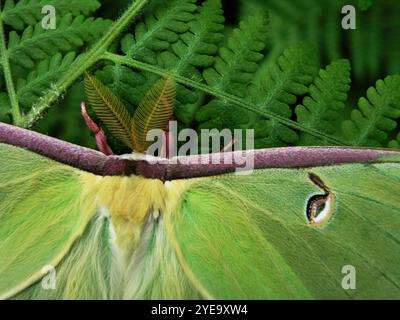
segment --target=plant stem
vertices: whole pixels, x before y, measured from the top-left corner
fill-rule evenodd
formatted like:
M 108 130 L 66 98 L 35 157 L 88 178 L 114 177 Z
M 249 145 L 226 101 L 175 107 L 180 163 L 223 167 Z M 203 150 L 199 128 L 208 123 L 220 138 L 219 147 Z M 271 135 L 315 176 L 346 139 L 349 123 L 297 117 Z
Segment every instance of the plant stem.
M 273 113 L 267 110 L 262 110 L 258 107 L 233 95 L 214 89 L 206 85 L 181 76 L 180 75 L 172 74 L 175 81 L 182 84 L 199 90 L 226 101 L 252 112 L 256 113 L 263 117 L 276 120 L 280 123 L 292 128 L 309 134 L 315 137 L 328 139 L 327 141 L 336 145 L 346 145 L 346 143 L 336 138 L 313 129 L 303 127 L 302 125 L 296 122 Z M 146 71 L 163 76 L 171 75 L 170 71 L 135 60 L 128 57 L 115 54 L 106 51 L 101 58 L 103 59 L 128 66 L 137 69 Z
M 18 98 L 15 90 L 9 62 L 9 58 L 7 49 L 5 36 L 3 23 L 0 17 L 0 54 L 1 52 L 0 62 L 3 68 L 4 76 L 10 102 L 13 121 L 16 125 L 20 124 L 22 117 L 21 111 L 19 107 Z M 1 8 L 0 10 L 0 16 L 1 14 Z
M 37 104 L 33 106 L 31 111 L 21 122 L 22 127 L 30 127 L 50 105 L 53 102 L 70 86 L 88 69 L 99 60 L 113 42 L 129 25 L 148 2 L 150 0 L 135 0 L 125 12 L 110 28 L 100 40 L 86 53 L 76 59 L 67 73 L 56 83 L 48 93 L 41 98 Z

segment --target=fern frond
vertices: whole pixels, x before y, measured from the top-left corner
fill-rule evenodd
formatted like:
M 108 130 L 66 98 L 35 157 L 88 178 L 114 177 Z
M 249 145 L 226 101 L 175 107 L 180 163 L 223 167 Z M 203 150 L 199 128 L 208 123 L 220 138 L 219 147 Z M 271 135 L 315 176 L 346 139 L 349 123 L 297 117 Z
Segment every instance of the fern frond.
M 209 67 L 214 63 L 216 55 L 218 51 L 218 45 L 223 38 L 222 31 L 224 27 L 223 23 L 224 19 L 220 0 L 208 0 L 199 7 L 193 19 L 188 23 L 189 27 L 188 31 L 180 35 L 179 40 L 171 46 L 172 51 L 166 51 L 161 57 L 164 63 L 164 67 L 174 74 L 178 74 L 187 77 L 201 79 L 201 74 L 197 68 L 205 68 Z
M 138 105 L 145 94 L 144 89 L 144 84 L 146 84 L 148 80 L 147 75 L 136 71 L 134 71 L 127 67 L 119 64 L 113 65 L 107 65 L 102 69 L 96 72 L 96 77 L 104 84 L 108 87 L 123 101 L 125 105 L 129 106 L 129 111 L 133 114 L 134 107 Z
M 309 95 L 303 99 L 303 104 L 296 107 L 295 111 L 297 116 L 297 121 L 307 128 L 312 128 L 328 134 L 335 134 L 335 132 L 340 114 L 345 107 L 344 103 L 347 99 L 347 93 L 350 89 L 350 64 L 348 60 L 337 60 L 332 63 L 324 70 L 320 70 L 319 75 L 314 81 L 309 90 Z M 317 145 L 330 144 L 326 141 L 322 141 L 317 138 L 301 132 L 300 137 L 299 145 Z
M 157 1 L 145 11 L 144 17 L 144 21 L 138 24 L 135 28 L 134 34 L 128 33 L 121 41 L 121 48 L 124 54 L 134 59 L 153 64 L 157 63 L 156 53 L 167 49 L 170 45 L 178 40 L 178 34 L 185 32 L 189 29 L 188 22 L 194 18 L 193 12 L 196 10 L 195 0 L 171 0 L 169 1 Z
M 148 147 L 151 142 L 146 141 L 146 136 L 149 130 L 156 129 L 166 130 L 168 126 L 168 123 L 172 116 L 175 101 L 176 89 L 175 83 L 172 77 L 168 77 L 164 79 L 160 79 L 146 95 L 136 110 L 133 118 L 132 127 L 132 131 L 134 142 L 134 150 L 141 153 L 145 153 Z
M 190 27 L 188 24 L 194 17 L 197 6 L 194 4 L 195 0 L 154 0 L 144 11 L 143 16 L 143 20 L 136 25 L 133 33 L 128 33 L 121 39 L 121 51 L 126 55 L 137 60 L 157 65 L 162 65 L 160 54 L 170 49 L 171 44 L 179 40 L 179 35 L 188 31 Z M 101 80 L 125 101 L 129 103 L 131 109 L 134 110 L 146 94 L 157 80 L 158 76 L 148 73 L 143 73 L 131 70 L 118 64 L 107 66 L 96 74 Z M 196 100 L 192 96 L 190 100 Z M 193 94 L 190 90 L 188 94 Z
M 397 136 L 397 139 L 390 141 L 388 145 L 389 148 L 398 149 L 400 149 L 400 132 Z
M 224 19 L 220 0 L 208 0 L 198 7 L 191 3 L 194 1 L 168 1 L 167 5 L 156 2 L 145 11 L 144 21 L 137 26 L 135 36 L 129 34 L 124 37 L 121 43 L 123 52 L 130 56 L 132 55 L 143 61 L 149 61 L 175 74 L 181 74 L 198 81 L 202 81 L 201 71 L 213 63 L 218 49 L 218 45 L 222 38 L 223 23 Z M 105 67 L 103 71 L 96 74 L 111 88 L 130 104 L 133 110 L 157 79 L 157 77 L 151 74 L 135 72 L 119 65 Z M 199 93 L 192 91 L 181 85 L 178 85 L 175 109 L 178 120 L 186 124 L 192 123 L 194 114 L 201 102 Z M 176 37 L 172 36 L 164 37 L 165 30 L 169 30 L 167 34 L 176 33 Z M 154 20 L 154 10 L 157 14 L 157 21 Z M 139 52 L 147 52 L 143 58 Z M 128 81 L 120 81 L 122 75 Z M 148 29 L 146 35 L 142 34 Z M 153 47 L 156 43 L 161 45 Z
M 313 43 L 317 46 L 320 61 L 330 61 L 340 58 L 347 58 L 352 61 L 353 75 L 357 80 L 374 79 L 383 73 L 392 74 L 400 72 L 400 63 L 398 57 L 400 53 L 400 46 L 397 35 L 397 31 L 400 26 L 398 15 L 400 8 L 400 2 L 396 0 L 377 1 L 361 0 L 300 0 L 295 2 L 291 0 L 257 0 L 257 5 L 261 4 L 270 11 L 272 36 L 272 48 L 279 48 L 286 47 L 296 41 L 305 41 Z M 357 7 L 357 30 L 343 30 L 340 25 L 342 17 L 341 8 L 345 5 L 353 5 Z M 252 0 L 242 0 L 242 5 L 247 6 Z M 346 47 L 350 50 L 342 50 Z M 390 55 L 391 59 L 385 59 Z
M 133 149 L 132 137 L 131 132 L 132 120 L 131 116 L 124 105 L 114 93 L 96 78 L 86 73 L 84 81 L 86 94 L 92 108 L 96 114 L 114 136 L 126 145 Z
M 71 51 L 84 45 L 90 43 L 99 38 L 106 29 L 110 25 L 110 21 L 99 18 L 97 19 L 80 16 L 74 18 L 70 13 L 61 19 L 56 29 L 44 30 L 40 23 L 36 24 L 35 27 L 30 26 L 24 30 L 21 36 L 13 30 L 9 35 L 8 52 L 10 60 L 14 63 L 27 68 L 33 68 L 35 65 L 35 61 L 45 59 L 50 56 L 54 55 L 59 52 Z
M 391 133 L 397 128 L 397 122 L 400 117 L 400 75 L 386 77 L 384 80 L 378 80 L 375 87 L 369 88 L 367 92 L 367 98 L 361 98 L 358 104 L 359 108 L 352 111 L 351 116 L 351 120 L 344 121 L 343 126 L 343 131 L 345 138 L 349 141 L 349 145 L 356 146 L 374 146 L 378 147 L 387 144 L 388 136 Z
M 6 0 L 3 8 L 1 12 L 0 19 L 6 24 L 11 26 L 16 30 L 23 30 L 26 25 L 34 25 L 38 22 L 41 21 L 44 15 L 41 13 L 42 9 L 45 5 L 52 5 L 55 7 L 58 17 L 63 16 L 69 13 L 76 17 L 81 14 L 86 15 L 96 10 L 100 7 L 99 1 L 95 0 L 51 0 L 18 0 L 15 4 L 15 0 Z
M 50 89 L 52 84 L 64 74 L 69 68 L 75 59 L 76 57 L 75 52 L 69 52 L 63 57 L 60 52 L 48 59 L 41 61 L 28 75 L 26 79 L 18 79 L 16 87 L 19 103 L 27 110 L 38 100 L 43 93 Z
M 246 97 L 248 91 L 248 87 L 251 82 L 254 75 L 258 68 L 258 64 L 264 58 L 263 51 L 266 43 L 268 18 L 264 15 L 255 13 L 240 23 L 240 27 L 234 30 L 228 39 L 226 45 L 219 50 L 219 55 L 216 59 L 213 67 L 207 69 L 203 72 L 203 76 L 209 86 L 218 90 L 224 91 L 242 98 Z M 214 99 L 198 110 L 194 118 L 200 123 L 199 128 L 243 128 L 243 125 L 239 127 L 236 125 L 243 124 L 243 117 L 248 117 L 248 113 L 233 106 L 229 105 L 225 100 Z
M 201 73 L 202 69 L 210 67 L 214 63 L 218 50 L 218 46 L 223 37 L 222 32 L 224 28 L 224 18 L 220 0 L 209 0 L 204 2 L 198 9 L 195 15 L 195 19 L 189 22 L 189 30 L 181 35 L 179 40 L 171 46 L 171 50 L 160 53 L 161 66 L 169 71 L 173 74 L 180 75 L 199 81 L 203 80 Z M 177 101 L 175 109 L 178 120 L 187 125 L 191 123 L 194 119 L 195 113 L 202 102 L 200 95 L 193 96 L 193 93 L 181 85 L 177 85 Z
M 297 96 L 301 96 L 308 92 L 307 86 L 312 82 L 317 70 L 314 57 L 316 56 L 314 48 L 306 44 L 297 44 L 285 50 L 275 63 L 267 70 L 266 74 L 258 83 L 251 87 L 250 94 L 250 98 L 255 105 L 259 108 L 271 111 L 276 114 L 284 117 L 290 119 L 292 115 L 292 110 L 290 106 L 296 102 Z M 295 131 L 279 123 L 276 120 L 271 119 L 267 120 L 262 120 L 263 128 L 259 128 L 256 134 L 257 139 L 256 143 L 258 147 L 282 146 L 295 143 L 298 137 Z M 252 122 L 254 123 L 261 122 L 261 118 L 253 115 Z

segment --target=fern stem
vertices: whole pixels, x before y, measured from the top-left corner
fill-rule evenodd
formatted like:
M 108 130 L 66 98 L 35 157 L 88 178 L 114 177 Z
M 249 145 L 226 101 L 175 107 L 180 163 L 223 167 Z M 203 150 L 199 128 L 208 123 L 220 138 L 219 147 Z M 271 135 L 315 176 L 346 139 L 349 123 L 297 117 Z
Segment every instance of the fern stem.
M 10 68 L 8 51 L 7 49 L 5 36 L 3 22 L 0 17 L 0 45 L 1 58 L 0 62 L 2 66 L 6 85 L 10 102 L 11 108 L 11 112 L 13 119 L 14 124 L 20 125 L 22 117 L 21 111 L 19 107 L 18 98 L 15 89 L 11 72 Z M 0 15 L 1 17 L 1 8 L 0 10 Z
M 329 142 L 335 145 L 346 145 L 346 143 L 334 137 L 319 131 L 304 127 L 303 125 L 291 120 L 268 111 L 269 110 L 261 110 L 256 106 L 241 99 L 233 95 L 212 88 L 206 85 L 176 74 L 172 74 L 175 81 L 184 85 L 194 88 L 226 101 L 266 118 L 273 119 L 286 126 L 309 134 L 318 138 L 324 138 Z M 107 52 L 102 55 L 103 59 L 128 66 L 137 69 L 164 76 L 172 75 L 170 71 L 135 60 L 128 57 Z
M 31 111 L 21 121 L 23 127 L 30 127 L 50 105 L 53 102 L 88 69 L 99 60 L 100 60 L 111 44 L 133 21 L 138 14 L 149 1 L 150 0 L 135 0 L 124 13 L 110 28 L 100 40 L 86 53 L 75 61 L 71 66 L 69 70 L 57 83 L 53 85 L 51 90 L 47 94 L 43 96 L 37 104 L 33 106 Z

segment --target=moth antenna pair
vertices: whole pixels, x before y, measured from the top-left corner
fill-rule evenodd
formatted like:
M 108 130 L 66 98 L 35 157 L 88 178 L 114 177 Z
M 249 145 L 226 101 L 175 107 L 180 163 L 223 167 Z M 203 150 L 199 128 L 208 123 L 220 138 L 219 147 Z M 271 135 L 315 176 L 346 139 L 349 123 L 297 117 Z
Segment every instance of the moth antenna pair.
M 84 81 L 85 91 L 89 102 L 93 110 L 98 117 L 106 126 L 114 137 L 133 150 L 140 153 L 145 153 L 151 143 L 146 138 L 149 131 L 155 129 L 162 130 L 167 133 L 169 121 L 172 119 L 176 95 L 176 85 L 172 76 L 168 76 L 157 81 L 151 89 L 146 94 L 139 104 L 132 117 L 123 102 L 105 85 L 100 80 L 86 72 Z M 82 110 L 82 114 L 91 131 L 95 134 L 96 142 L 99 150 L 106 154 L 112 154 L 112 149 L 108 146 L 104 132 L 94 122 L 88 115 L 83 104 Z M 164 145 L 169 143 L 168 139 L 164 139 Z M 164 137 L 169 136 L 164 134 Z

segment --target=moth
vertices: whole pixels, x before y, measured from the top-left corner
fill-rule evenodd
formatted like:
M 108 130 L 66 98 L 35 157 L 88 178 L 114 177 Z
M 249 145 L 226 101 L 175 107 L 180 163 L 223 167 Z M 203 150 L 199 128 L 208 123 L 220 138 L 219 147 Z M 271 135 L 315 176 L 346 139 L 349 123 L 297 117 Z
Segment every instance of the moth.
M 292 147 L 239 151 L 244 157 L 254 157 L 254 171 L 250 174 L 236 174 L 237 164 L 226 161 L 233 153 L 227 152 L 180 157 L 178 163 L 168 158 L 155 162 L 142 153 L 147 146 L 142 138 L 155 104 L 159 107 L 157 121 L 148 127 L 164 127 L 171 114 L 172 97 L 163 90 L 170 85 L 164 80 L 160 88 L 150 94 L 153 107 L 137 109 L 148 112 L 131 117 L 111 94 L 101 100 L 98 93 L 88 94 L 92 107 L 114 135 L 138 152 L 126 155 L 114 155 L 105 138 L 104 131 L 86 116 L 89 127 L 95 132 L 100 152 L 75 145 L 28 130 L 0 123 L 0 297 L 19 299 L 350 299 L 400 299 L 400 152 L 380 149 L 333 147 Z M 42 270 L 53 269 L 54 285 L 51 289 L 43 285 L 50 275 Z M 86 80 L 87 86 L 100 88 L 101 84 L 89 76 Z M 351 265 L 356 274 L 342 273 Z M 115 112 L 104 111 L 108 101 Z M 353 281 L 355 286 L 346 286 L 346 281 Z

